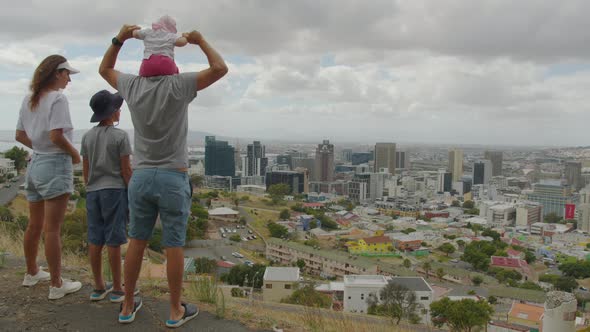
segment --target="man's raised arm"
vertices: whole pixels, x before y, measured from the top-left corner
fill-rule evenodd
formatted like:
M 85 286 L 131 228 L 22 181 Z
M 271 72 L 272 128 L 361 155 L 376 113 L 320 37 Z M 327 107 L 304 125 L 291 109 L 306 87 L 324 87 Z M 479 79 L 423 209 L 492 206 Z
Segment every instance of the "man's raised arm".
M 101 63 L 99 67 L 99 74 L 115 89 L 117 89 L 117 83 L 119 72 L 114 69 L 118 54 L 120 49 L 124 42 L 128 39 L 133 38 L 133 32 L 141 28 L 136 25 L 124 25 L 107 50 L 104 55 Z
M 214 83 L 221 78 L 228 72 L 228 68 L 220 54 L 212 48 L 198 31 L 193 31 L 182 35 L 187 39 L 189 43 L 199 45 L 199 46 L 205 54 L 209 63 L 209 68 L 208 68 L 197 73 L 197 91 L 204 89 Z

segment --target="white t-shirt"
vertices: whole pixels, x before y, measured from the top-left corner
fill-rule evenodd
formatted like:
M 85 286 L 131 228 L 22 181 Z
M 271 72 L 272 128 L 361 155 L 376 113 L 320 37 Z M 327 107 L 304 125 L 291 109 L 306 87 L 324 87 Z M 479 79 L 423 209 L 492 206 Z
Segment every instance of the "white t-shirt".
M 49 131 L 56 129 L 63 129 L 63 136 L 71 143 L 73 140 L 73 127 L 70 116 L 68 102 L 66 96 L 58 91 L 51 91 L 42 96 L 38 106 L 32 111 L 30 110 L 29 103 L 31 95 L 27 95 L 22 102 L 17 125 L 17 130 L 25 131 L 28 137 L 31 139 L 34 152 L 40 154 L 45 154 L 66 153 L 61 148 L 51 142 L 49 138 Z
M 137 37 L 144 41 L 144 59 L 148 59 L 152 55 L 164 55 L 174 59 L 174 51 L 175 43 L 178 38 L 176 34 L 172 33 L 162 30 L 143 29 L 139 31 Z

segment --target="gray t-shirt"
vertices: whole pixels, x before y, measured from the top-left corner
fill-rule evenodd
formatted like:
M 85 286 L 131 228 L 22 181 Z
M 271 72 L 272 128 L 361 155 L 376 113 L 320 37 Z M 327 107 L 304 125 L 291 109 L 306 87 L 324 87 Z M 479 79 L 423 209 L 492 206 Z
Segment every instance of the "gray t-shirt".
M 196 72 L 173 75 L 150 77 L 142 77 L 134 75 L 120 73 L 117 84 L 118 91 L 125 100 L 129 108 L 134 128 L 134 152 L 133 169 L 152 168 L 164 168 L 173 169 L 188 168 L 188 151 L 187 144 L 188 122 L 188 105 L 197 96 Z
M 121 173 L 121 169 L 120 156 L 132 155 L 132 151 L 127 133 L 112 126 L 96 126 L 89 130 L 82 138 L 80 154 L 89 161 L 89 167 L 87 191 L 95 191 L 105 189 L 118 189 L 127 188 Z

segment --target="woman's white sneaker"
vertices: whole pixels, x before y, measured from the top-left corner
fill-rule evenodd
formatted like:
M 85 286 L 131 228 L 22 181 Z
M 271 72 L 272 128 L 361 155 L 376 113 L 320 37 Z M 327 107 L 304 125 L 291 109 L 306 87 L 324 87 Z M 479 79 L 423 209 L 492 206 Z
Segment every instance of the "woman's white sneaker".
M 50 273 L 43 271 L 40 267 L 36 275 L 25 274 L 24 279 L 22 283 L 22 285 L 28 287 L 36 285 L 39 281 L 46 281 L 50 280 Z
M 68 294 L 73 293 L 81 289 L 82 285 L 81 283 L 77 281 L 73 281 L 62 279 L 62 286 L 60 287 L 56 287 L 50 286 L 49 294 L 48 298 L 51 300 L 59 299 L 64 297 L 64 296 Z

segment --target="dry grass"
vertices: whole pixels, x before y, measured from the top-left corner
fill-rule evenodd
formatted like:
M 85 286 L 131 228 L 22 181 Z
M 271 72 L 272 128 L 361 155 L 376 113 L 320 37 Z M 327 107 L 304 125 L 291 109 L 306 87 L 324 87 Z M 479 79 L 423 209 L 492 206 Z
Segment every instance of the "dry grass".
M 266 238 L 270 237 L 270 233 L 267 228 L 268 220 L 273 221 L 278 220 L 279 212 L 274 212 L 257 210 L 255 209 L 247 208 L 248 213 L 255 219 L 250 225 L 257 230 L 260 234 Z
M 262 302 L 242 300 L 243 301 L 228 301 L 228 318 L 239 320 L 251 328 L 256 329 L 271 329 L 274 327 L 282 329 L 286 332 L 305 332 L 309 331 L 316 332 L 370 331 L 375 332 L 410 331 L 413 329 L 391 325 L 390 320 L 371 317 L 367 318 L 360 315 L 354 315 L 322 309 L 293 306 L 295 310 L 288 310 L 289 305 L 278 304 L 272 308 L 268 306 L 263 306 Z
M 17 195 L 13 201 L 8 204 L 8 207 L 12 212 L 14 216 L 24 215 L 29 216 L 28 203 L 26 199 L 23 195 Z

